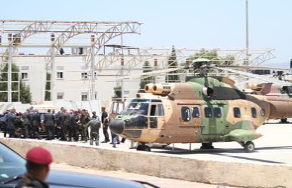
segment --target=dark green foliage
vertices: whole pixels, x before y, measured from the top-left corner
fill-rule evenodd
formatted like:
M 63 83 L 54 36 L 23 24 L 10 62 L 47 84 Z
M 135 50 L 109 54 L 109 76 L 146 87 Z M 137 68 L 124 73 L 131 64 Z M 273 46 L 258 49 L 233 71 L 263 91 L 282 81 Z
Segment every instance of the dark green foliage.
M 177 68 L 178 65 L 177 60 L 176 51 L 174 46 L 173 45 L 171 55 L 168 60 L 168 68 Z M 179 82 L 180 78 L 179 75 L 167 75 L 166 78 L 166 82 Z M 179 72 L 177 71 L 171 71 L 173 72 L 169 72 L 169 74 L 174 74 Z
M 19 68 L 14 64 L 12 64 L 12 86 L 11 84 L 12 90 L 12 101 L 15 102 L 19 101 L 23 103 L 30 103 L 31 101 L 31 95 L 29 87 L 25 85 L 26 84 L 22 82 L 18 83 L 19 78 Z M 0 80 L 0 90 L 3 91 L 7 91 L 8 89 L 8 73 L 7 75 L 8 69 L 8 64 L 6 64 L 1 75 Z M 8 93 L 6 92 L 1 92 L 0 95 L 0 102 L 7 102 L 8 100 Z M 20 97 L 19 95 L 17 91 L 18 91 L 18 86 L 20 89 Z
M 45 91 L 46 89 L 45 94 L 45 101 L 50 101 L 51 100 L 51 96 L 50 93 L 51 95 L 50 89 L 51 91 L 51 83 L 50 85 L 51 81 L 51 75 L 52 74 L 48 73 L 46 75 L 46 82 Z
M 144 90 L 145 85 L 149 83 L 153 83 L 154 81 L 154 77 L 152 76 L 148 76 L 150 77 L 143 78 L 141 79 L 140 84 L 140 91 L 138 91 L 142 93 L 146 92 Z M 145 61 L 143 65 L 143 73 L 151 72 L 152 71 L 152 67 L 150 65 L 149 61 Z

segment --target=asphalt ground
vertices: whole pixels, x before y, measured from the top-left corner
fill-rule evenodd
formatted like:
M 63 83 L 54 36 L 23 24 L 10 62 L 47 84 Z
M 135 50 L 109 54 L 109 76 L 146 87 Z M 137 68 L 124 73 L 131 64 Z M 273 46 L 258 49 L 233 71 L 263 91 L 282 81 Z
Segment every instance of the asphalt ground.
M 292 165 L 292 123 L 282 124 L 274 123 L 278 121 L 271 121 L 257 129 L 257 132 L 262 134 L 263 136 L 253 141 L 255 145 L 255 151 L 251 153 L 246 153 L 242 146 L 235 142 L 224 142 L 212 143 L 215 149 L 209 150 L 200 150 L 201 143 L 185 144 L 172 144 L 164 148 L 159 145 L 153 145 L 151 152 L 160 154 L 186 158 L 192 158 L 202 160 L 207 160 L 231 162 L 235 162 L 280 165 Z M 44 139 L 40 140 L 42 141 L 62 144 L 71 145 L 79 145 L 91 147 L 108 148 L 125 151 L 136 151 L 136 149 L 131 149 L 131 142 L 127 139 L 125 143 L 118 144 L 115 149 L 111 143 L 99 143 L 99 146 L 90 146 L 89 141 L 86 143 L 82 141 L 75 142 L 61 141 L 56 139 L 48 141 Z M 100 129 L 100 142 L 104 140 L 102 129 Z M 3 137 L 3 133 L 0 133 L 0 137 Z M 30 141 L 34 139 L 26 139 Z

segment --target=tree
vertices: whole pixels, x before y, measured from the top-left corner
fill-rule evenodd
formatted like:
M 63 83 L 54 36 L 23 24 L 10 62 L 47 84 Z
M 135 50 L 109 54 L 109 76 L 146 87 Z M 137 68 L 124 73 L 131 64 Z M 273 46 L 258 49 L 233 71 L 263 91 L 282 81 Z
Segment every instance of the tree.
M 47 73 L 46 75 L 46 79 L 45 94 L 45 101 L 50 101 L 51 99 L 51 73 Z
M 23 83 L 19 78 L 19 68 L 14 64 L 12 64 L 12 76 L 11 74 L 12 82 L 11 86 L 12 90 L 12 100 L 14 102 L 21 100 L 19 101 L 25 103 L 30 103 L 31 101 L 31 95 L 30 88 Z M 8 64 L 6 64 L 3 70 L 3 72 L 0 76 L 0 90 L 3 91 L 7 91 L 8 89 L 8 81 Z M 8 100 L 8 92 L 0 92 L 0 102 L 7 102 Z M 19 88 L 20 93 L 16 92 L 13 92 L 14 91 L 18 91 Z M 19 80 L 19 84 L 18 82 Z
M 140 85 L 140 92 L 142 93 L 146 92 L 144 90 L 145 85 L 149 83 L 152 83 L 154 81 L 154 77 L 153 76 L 149 76 L 145 78 L 141 78 Z M 152 70 L 151 66 L 150 65 L 149 61 L 145 61 L 143 65 L 143 73 L 151 72 Z
M 168 60 L 168 68 L 176 68 L 178 65 L 177 60 L 175 47 L 173 46 L 172 48 L 171 55 Z M 166 78 L 166 82 L 178 82 L 180 79 L 179 75 L 172 75 L 170 74 L 175 74 L 179 72 L 177 71 L 172 71 L 168 73 L 171 75 L 167 75 Z

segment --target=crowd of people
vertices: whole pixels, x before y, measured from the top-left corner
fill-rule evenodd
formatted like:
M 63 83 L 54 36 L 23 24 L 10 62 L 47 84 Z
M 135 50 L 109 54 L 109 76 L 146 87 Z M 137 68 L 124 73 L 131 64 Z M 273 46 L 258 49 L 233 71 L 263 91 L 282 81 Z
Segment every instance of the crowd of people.
M 102 127 L 105 140 L 100 143 L 105 143 L 110 142 L 109 133 L 109 117 L 105 107 L 101 107 L 102 114 L 101 112 L 100 119 L 96 112 L 92 112 L 92 116 L 86 109 L 76 111 L 72 110 L 68 111 L 63 107 L 60 108 L 60 111 L 56 112 L 53 110 L 49 110 L 45 113 L 40 113 L 32 107 L 31 107 L 23 113 L 17 113 L 15 109 L 8 110 L 4 113 L 0 115 L 0 127 L 3 132 L 5 137 L 9 136 L 11 138 L 23 138 L 44 139 L 49 140 L 58 139 L 64 141 L 82 141 L 87 142 L 89 139 L 92 146 L 95 141 L 95 145 L 99 145 L 99 129 Z M 120 142 L 118 136 L 113 133 L 111 133 L 112 141 L 111 142 L 115 148 Z M 123 138 L 121 142 L 125 141 Z

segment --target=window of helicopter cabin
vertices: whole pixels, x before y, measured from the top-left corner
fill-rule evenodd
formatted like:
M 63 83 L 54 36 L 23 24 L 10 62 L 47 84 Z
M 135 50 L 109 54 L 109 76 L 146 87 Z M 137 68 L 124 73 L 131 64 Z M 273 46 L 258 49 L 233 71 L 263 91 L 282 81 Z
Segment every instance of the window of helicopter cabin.
M 205 117 L 207 118 L 211 118 L 212 116 L 212 109 L 209 107 L 205 107 L 204 109 Z
M 151 116 L 164 116 L 164 112 L 162 104 L 157 104 L 159 105 L 151 105 L 150 117 Z
M 241 117 L 240 108 L 236 107 L 233 108 L 234 116 L 236 118 L 240 118 Z
M 217 118 L 221 118 L 222 115 L 221 110 L 219 107 L 215 107 L 214 110 L 214 117 Z
M 190 115 L 191 115 L 190 109 L 187 107 L 182 107 L 181 109 L 181 113 L 182 121 L 186 122 L 190 121 L 191 117 Z
M 200 116 L 199 108 L 197 107 L 193 107 L 192 116 L 194 118 L 199 118 Z
M 253 118 L 256 118 L 257 117 L 257 113 L 256 108 L 252 107 L 254 108 L 251 108 L 251 113 Z

